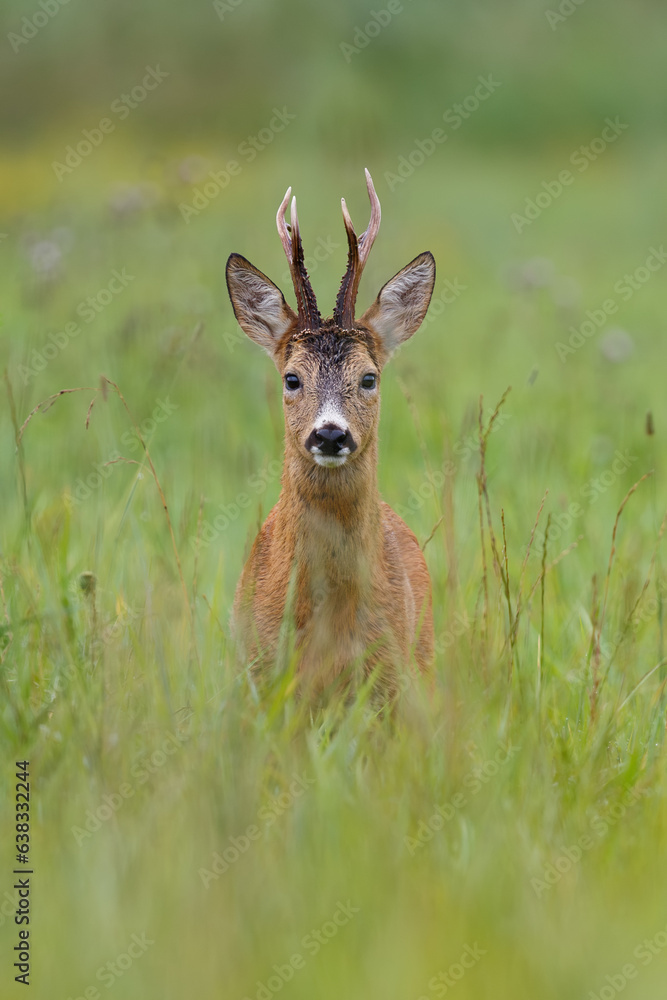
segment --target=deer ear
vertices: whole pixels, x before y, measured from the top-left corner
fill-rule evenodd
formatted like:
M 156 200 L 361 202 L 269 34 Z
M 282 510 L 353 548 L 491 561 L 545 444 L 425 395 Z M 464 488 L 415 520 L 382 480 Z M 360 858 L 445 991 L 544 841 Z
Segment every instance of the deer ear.
M 374 302 L 360 319 L 360 323 L 377 333 L 389 354 L 395 350 L 397 346 L 411 337 L 421 325 L 427 311 L 432 294 L 435 280 L 435 262 L 431 252 L 424 252 L 408 264 L 384 285 Z
M 283 293 L 270 279 L 239 254 L 232 254 L 227 261 L 226 270 L 226 278 L 229 295 L 237 321 L 248 337 L 274 357 L 276 348 L 280 340 L 298 317 L 286 302 Z

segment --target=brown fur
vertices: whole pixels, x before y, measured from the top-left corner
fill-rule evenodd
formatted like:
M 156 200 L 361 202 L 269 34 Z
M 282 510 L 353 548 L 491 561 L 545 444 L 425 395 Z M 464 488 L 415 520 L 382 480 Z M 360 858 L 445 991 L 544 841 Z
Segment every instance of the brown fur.
M 285 457 L 280 498 L 257 536 L 238 585 L 233 610 L 236 635 L 246 662 L 254 662 L 259 671 L 276 660 L 286 615 L 295 623 L 299 675 L 303 686 L 317 694 L 334 683 L 350 684 L 376 670 L 383 691 L 389 696 L 396 692 L 401 671 L 409 670 L 413 657 L 422 673 L 429 669 L 434 654 L 430 579 L 425 561 L 414 534 L 379 495 L 376 477 L 380 379 L 382 368 L 395 346 L 413 334 L 426 312 L 434 281 L 433 257 L 424 253 L 386 284 L 373 305 L 350 330 L 341 330 L 329 319 L 316 330 L 303 330 L 278 288 L 243 258 L 233 254 L 227 268 L 230 297 L 243 330 L 270 353 L 282 377 L 294 373 L 300 380 L 298 391 L 285 388 L 283 402 L 285 418 Z M 346 423 L 353 442 L 349 455 L 335 468 L 317 464 L 308 445 L 309 435 L 326 408 Z M 378 386 L 371 391 L 360 384 L 366 374 L 375 374 Z
M 351 468 L 328 469 L 308 466 L 295 447 L 287 442 L 281 495 L 257 537 L 237 587 L 234 611 L 239 639 L 244 643 L 246 656 L 270 663 L 275 658 L 293 567 L 296 571 L 296 591 L 293 612 L 301 655 L 299 672 L 308 685 L 322 690 L 356 664 L 365 675 L 380 663 L 386 668 L 381 679 L 389 694 L 395 692 L 398 672 L 409 666 L 412 649 L 419 668 L 426 672 L 433 658 L 433 629 L 430 580 L 427 566 L 414 534 L 380 497 L 375 481 L 376 436 Z

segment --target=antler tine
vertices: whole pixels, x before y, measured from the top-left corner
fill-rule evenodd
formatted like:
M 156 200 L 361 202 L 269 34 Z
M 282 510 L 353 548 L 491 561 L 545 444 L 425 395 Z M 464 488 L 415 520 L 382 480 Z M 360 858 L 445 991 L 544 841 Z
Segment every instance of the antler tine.
M 300 235 L 296 203 L 296 197 L 292 198 L 290 210 L 290 227 L 286 224 L 285 216 L 291 193 L 291 187 L 289 187 L 278 210 L 276 218 L 277 226 L 283 247 L 288 260 L 298 307 L 299 328 L 303 330 L 320 328 L 321 318 L 314 293 L 305 267 L 303 251 Z
M 341 204 L 344 223 L 348 237 L 353 236 L 355 241 L 357 239 L 353 224 L 347 208 L 345 198 L 341 197 Z
M 286 222 L 285 221 L 285 216 L 291 193 L 291 185 L 287 191 L 282 201 L 277 213 L 276 220 L 279 235 L 286 255 L 291 265 L 292 257 L 292 245 Z
M 381 206 L 369 171 L 366 168 L 365 173 L 371 209 L 371 215 L 367 229 L 357 238 L 344 198 L 341 199 L 342 212 L 348 241 L 348 265 L 339 290 L 334 311 L 334 319 L 341 328 L 348 329 L 354 326 L 354 315 L 358 288 L 363 270 L 379 230 L 381 218 Z
M 365 167 L 365 173 L 369 198 L 371 206 L 371 214 L 368 227 L 363 234 L 359 237 L 360 249 L 360 257 L 363 265 L 367 260 L 375 240 L 379 231 L 381 219 L 381 207 L 379 199 L 375 190 L 372 178 L 369 170 Z

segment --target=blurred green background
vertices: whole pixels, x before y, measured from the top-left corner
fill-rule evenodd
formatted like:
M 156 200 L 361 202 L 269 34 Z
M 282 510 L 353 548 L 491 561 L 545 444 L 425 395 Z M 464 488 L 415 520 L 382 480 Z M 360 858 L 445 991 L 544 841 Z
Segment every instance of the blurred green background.
M 3 748 L 0 895 L 0 997 L 22 995 L 13 978 L 14 759 L 32 762 L 32 996 L 143 998 L 383 997 L 562 998 L 664 996 L 665 754 L 664 561 L 659 547 L 664 509 L 666 129 L 665 47 L 667 8 L 657 3 L 581 2 L 308 4 L 295 0 L 188 3 L 4 0 L 1 13 L 0 329 L 3 382 L 0 417 L 0 744 Z M 383 373 L 379 474 L 380 490 L 427 547 L 438 641 L 435 693 L 394 721 L 364 702 L 311 715 L 295 698 L 288 671 L 262 698 L 236 663 L 227 625 L 233 593 L 248 546 L 278 494 L 283 432 L 279 380 L 269 361 L 237 328 L 223 283 L 226 257 L 240 251 L 292 295 L 274 219 L 287 185 L 297 194 L 304 247 L 322 313 L 329 315 L 346 262 L 339 197 L 345 196 L 358 232 L 369 218 L 363 168 L 372 170 L 384 219 L 359 292 L 362 309 L 391 275 L 425 248 L 434 252 L 439 273 L 428 319 Z M 488 437 L 486 472 L 496 553 L 479 528 L 479 406 L 486 424 L 509 384 L 512 388 Z M 308 937 L 349 902 L 359 910 L 315 953 Z M 110 976 L 97 972 L 126 954 L 134 933 L 155 942 Z M 298 952 L 306 964 L 271 988 L 265 984 Z M 459 957 L 477 946 L 485 954 L 458 980 Z M 30 418 L 33 408 L 61 390 L 81 388 Z M 168 505 L 169 523 L 138 433 L 143 438 Z M 498 766 L 495 754 L 509 745 L 520 749 Z M 617 520 L 625 495 L 647 473 Z
M 665 125 L 667 98 L 660 82 L 663 72 L 663 40 L 667 16 L 662 4 L 561 0 L 561 4 L 527 2 L 454 4 L 407 1 L 390 5 L 390 19 L 379 33 L 367 32 L 367 44 L 358 36 L 356 54 L 340 49 L 379 14 L 386 22 L 387 4 L 366 5 L 346 0 L 327 6 L 291 0 L 276 5 L 264 0 L 164 5 L 155 0 L 105 2 L 70 0 L 60 8 L 46 0 L 48 24 L 26 26 L 42 8 L 15 0 L 4 0 L 3 36 L 35 33 L 21 42 L 7 38 L 1 72 L 3 134 L 31 141 L 38 130 L 58 132 L 66 122 L 85 124 L 86 113 L 94 114 L 130 85 L 145 63 L 157 61 L 171 74 L 170 84 L 143 109 L 135 125 L 148 141 L 202 140 L 227 143 L 260 125 L 273 102 L 286 102 L 298 110 L 300 123 L 289 141 L 353 164 L 358 156 L 390 151 L 432 126 L 441 109 L 465 95 L 478 73 L 494 73 L 503 83 L 502 104 L 470 124 L 464 142 L 529 154 L 586 136 L 608 112 L 630 117 L 638 137 L 652 143 Z

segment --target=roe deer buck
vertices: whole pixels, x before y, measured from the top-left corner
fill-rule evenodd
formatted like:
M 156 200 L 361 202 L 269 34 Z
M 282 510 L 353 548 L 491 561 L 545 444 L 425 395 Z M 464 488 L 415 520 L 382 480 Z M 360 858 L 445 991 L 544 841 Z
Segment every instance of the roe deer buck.
M 276 656 L 285 611 L 294 616 L 301 683 L 319 692 L 338 679 L 347 684 L 349 671 L 356 668 L 363 677 L 377 667 L 385 693 L 395 693 L 401 670 L 409 669 L 412 650 L 420 670 L 427 671 L 434 654 L 430 580 L 424 557 L 413 533 L 379 495 L 376 479 L 380 372 L 395 348 L 414 334 L 426 314 L 435 281 L 435 261 L 430 251 L 420 254 L 382 287 L 373 305 L 356 321 L 355 304 L 361 275 L 380 227 L 380 205 L 369 171 L 365 171 L 372 216 L 365 232 L 357 237 L 343 198 L 342 209 L 349 247 L 347 267 L 331 318 L 322 321 L 304 263 L 295 199 L 291 203 L 291 227 L 284 221 L 291 190 L 287 192 L 277 214 L 278 229 L 289 263 L 299 312 L 295 315 L 278 287 L 241 255 L 231 254 L 226 267 L 227 285 L 237 321 L 248 336 L 270 354 L 282 378 L 285 425 L 285 450 L 281 495 L 256 538 L 236 591 L 233 615 L 236 633 L 247 657 L 266 663 Z

